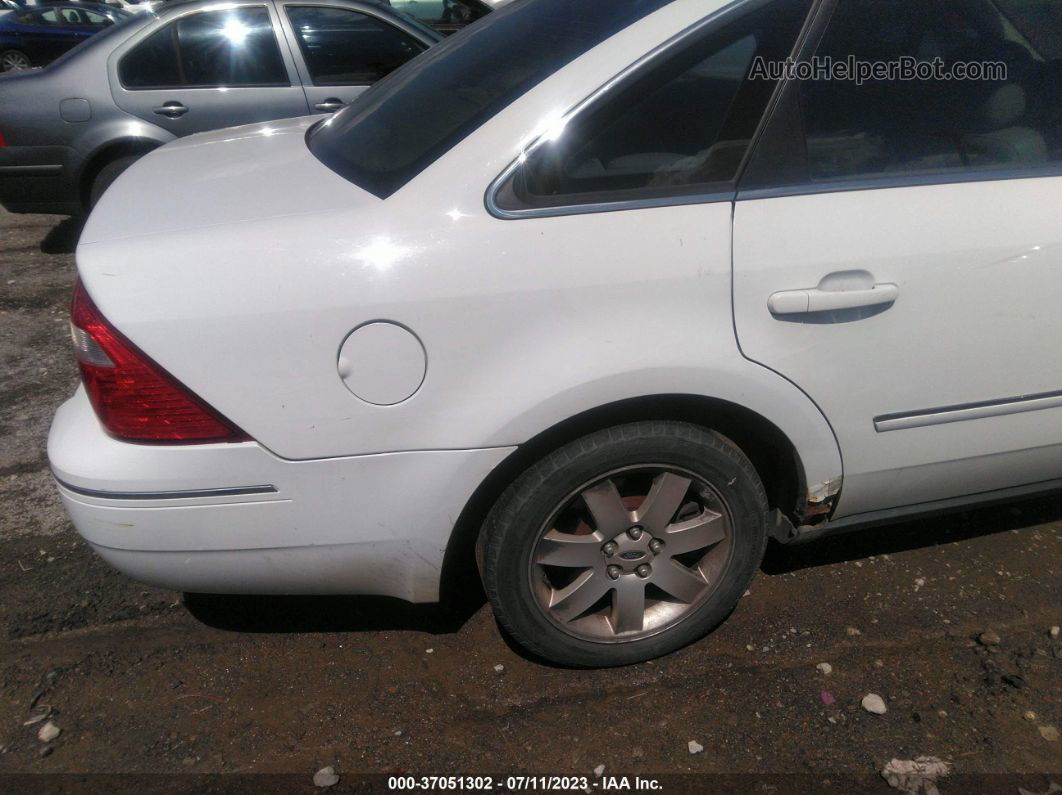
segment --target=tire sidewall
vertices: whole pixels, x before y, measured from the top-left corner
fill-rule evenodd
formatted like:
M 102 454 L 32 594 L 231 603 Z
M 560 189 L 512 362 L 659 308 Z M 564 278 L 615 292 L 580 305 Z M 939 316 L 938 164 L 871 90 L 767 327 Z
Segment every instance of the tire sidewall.
M 93 180 L 90 191 L 88 209 L 91 210 L 110 186 L 116 181 L 120 175 L 143 155 L 125 155 L 109 162 L 100 169 Z

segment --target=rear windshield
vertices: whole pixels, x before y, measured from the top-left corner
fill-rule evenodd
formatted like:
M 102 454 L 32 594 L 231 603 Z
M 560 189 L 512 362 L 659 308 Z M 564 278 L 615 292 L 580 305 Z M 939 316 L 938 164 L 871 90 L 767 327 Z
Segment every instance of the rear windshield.
M 390 196 L 487 120 L 555 72 L 612 35 L 673 0 L 518 0 L 490 15 L 429 50 L 372 87 L 327 122 L 314 127 L 309 136 L 309 146 L 314 155 L 335 172 L 382 199 Z

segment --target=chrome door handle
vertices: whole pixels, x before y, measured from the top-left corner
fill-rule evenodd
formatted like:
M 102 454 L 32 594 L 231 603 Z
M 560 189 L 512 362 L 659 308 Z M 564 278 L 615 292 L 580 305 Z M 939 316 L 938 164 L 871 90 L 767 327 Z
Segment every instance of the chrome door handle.
M 169 101 L 158 107 L 152 109 L 155 114 L 165 116 L 169 118 L 177 118 L 188 112 L 189 108 L 180 102 L 174 101 Z
M 899 288 L 895 283 L 879 283 L 868 289 L 848 290 L 823 290 L 818 288 L 777 292 L 771 295 L 768 300 L 768 306 L 772 314 L 777 315 L 808 314 L 818 312 L 877 306 L 894 303 L 898 298 Z
M 323 101 L 318 103 L 313 106 L 315 110 L 326 112 L 333 112 L 338 110 L 344 106 L 343 102 L 337 98 L 328 98 Z

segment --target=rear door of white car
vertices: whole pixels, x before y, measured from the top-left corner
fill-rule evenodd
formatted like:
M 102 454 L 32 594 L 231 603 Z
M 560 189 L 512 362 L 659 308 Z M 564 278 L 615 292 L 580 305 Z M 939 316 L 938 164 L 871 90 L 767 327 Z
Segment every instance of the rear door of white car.
M 1058 54 L 1035 43 L 1060 39 L 1061 31 L 1025 30 L 1021 14 L 1006 15 L 992 0 L 959 0 L 946 6 L 918 0 L 839 0 L 827 3 L 803 54 L 887 64 L 906 58 L 949 70 L 921 80 L 792 79 L 783 90 L 742 179 L 735 208 L 733 257 L 735 326 L 742 354 L 779 372 L 803 389 L 823 409 L 838 438 L 846 469 L 837 517 L 1062 479 L 1062 224 L 1062 73 Z M 970 62 L 1003 65 L 1006 73 L 967 79 L 954 78 Z

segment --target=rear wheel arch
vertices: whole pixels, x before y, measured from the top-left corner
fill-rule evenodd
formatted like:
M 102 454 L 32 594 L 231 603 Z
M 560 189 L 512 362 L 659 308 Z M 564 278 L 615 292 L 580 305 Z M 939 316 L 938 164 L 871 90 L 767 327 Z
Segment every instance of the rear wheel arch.
M 522 444 L 493 470 L 474 492 L 455 523 L 446 551 L 440 586 L 440 599 L 445 602 L 467 598 L 469 577 L 478 579 L 475 557 L 480 531 L 491 510 L 511 483 L 543 457 L 571 442 L 603 429 L 627 423 L 656 420 L 688 423 L 717 433 L 727 438 L 749 459 L 763 483 L 770 508 L 777 509 L 790 518 L 798 518 L 807 505 L 807 485 L 803 465 L 795 446 L 773 422 L 759 414 L 732 402 L 704 396 L 673 394 L 628 399 L 593 408 L 552 426 Z
M 139 138 L 140 139 L 122 139 L 109 142 L 96 149 L 85 162 L 79 178 L 79 197 L 82 205 L 86 210 L 90 209 L 90 201 L 95 180 L 103 169 L 117 160 L 131 156 L 140 157 L 161 146 L 161 142 Z

